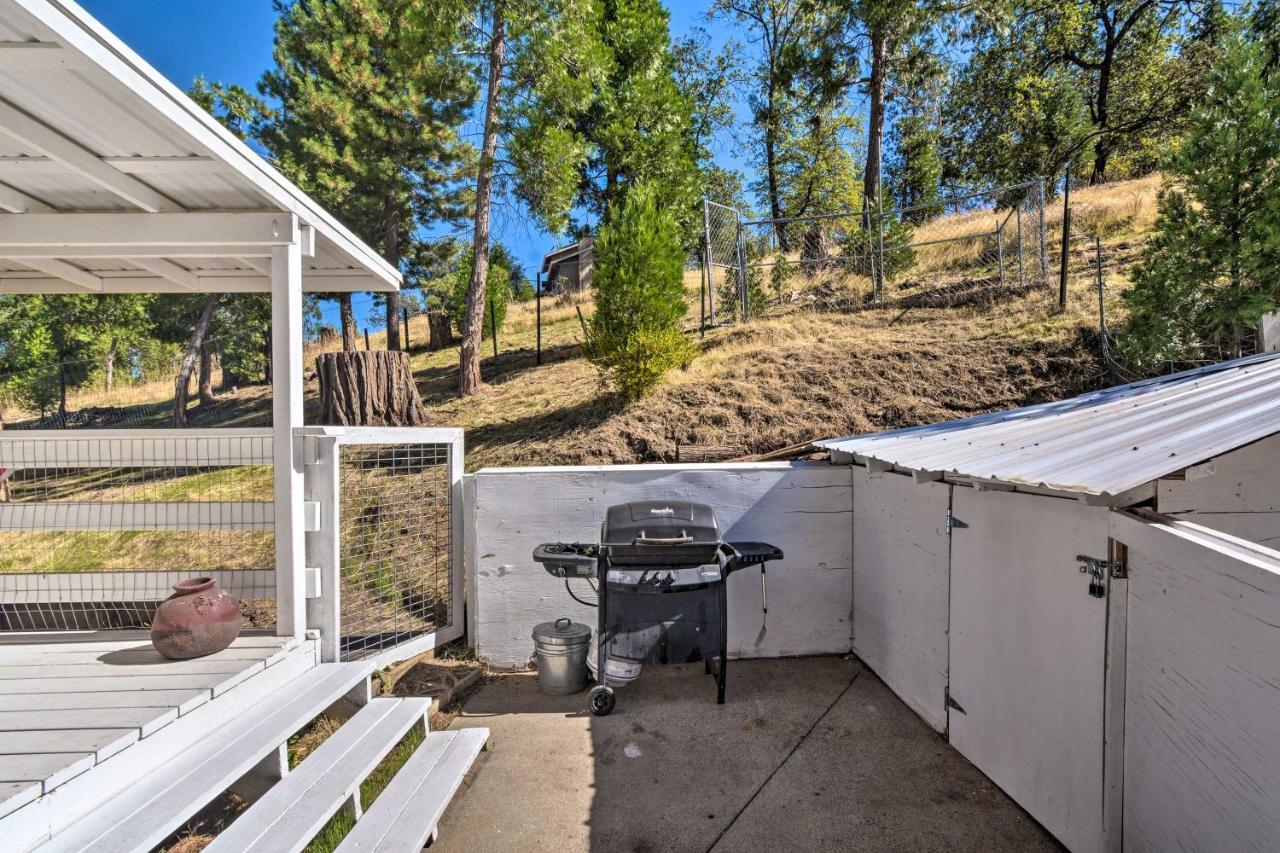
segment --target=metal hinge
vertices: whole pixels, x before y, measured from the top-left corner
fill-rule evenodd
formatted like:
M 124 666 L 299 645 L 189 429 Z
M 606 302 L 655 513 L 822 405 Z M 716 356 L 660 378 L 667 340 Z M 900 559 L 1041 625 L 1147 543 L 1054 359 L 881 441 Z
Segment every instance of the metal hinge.
M 949 531 L 953 529 L 968 529 L 968 524 L 957 518 L 949 511 L 946 518 L 946 529 Z
M 958 703 L 950 693 L 949 689 L 944 692 L 945 700 L 944 704 L 947 707 L 955 710 L 962 714 L 968 715 L 963 707 Z

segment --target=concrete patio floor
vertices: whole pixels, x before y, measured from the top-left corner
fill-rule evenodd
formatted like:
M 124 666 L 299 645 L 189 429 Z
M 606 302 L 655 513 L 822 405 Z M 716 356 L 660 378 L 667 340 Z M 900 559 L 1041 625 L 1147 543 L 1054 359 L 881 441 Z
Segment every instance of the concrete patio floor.
M 787 850 L 1050 851 L 1062 849 L 1030 817 L 923 723 L 857 660 L 826 657 L 731 662 L 726 706 L 715 706 L 713 682 L 698 665 L 647 668 L 639 682 L 619 690 L 617 709 L 607 718 L 585 715 L 585 695 L 550 698 L 539 693 L 532 675 L 503 676 L 481 688 L 452 727 L 489 726 L 491 742 L 442 820 L 433 853 L 563 852 L 630 853 Z

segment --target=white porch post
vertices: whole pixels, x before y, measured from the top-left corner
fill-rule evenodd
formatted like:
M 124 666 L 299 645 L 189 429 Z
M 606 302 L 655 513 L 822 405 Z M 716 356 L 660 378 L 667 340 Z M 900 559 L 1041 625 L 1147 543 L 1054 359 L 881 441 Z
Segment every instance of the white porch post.
M 283 636 L 301 635 L 306 625 L 303 466 L 300 440 L 295 442 L 294 429 L 303 426 L 302 303 L 302 249 L 297 218 L 284 213 L 280 218 L 281 229 L 292 236 L 288 244 L 272 248 L 271 260 L 273 426 L 273 452 L 275 499 L 275 544 L 277 612 L 277 634 Z

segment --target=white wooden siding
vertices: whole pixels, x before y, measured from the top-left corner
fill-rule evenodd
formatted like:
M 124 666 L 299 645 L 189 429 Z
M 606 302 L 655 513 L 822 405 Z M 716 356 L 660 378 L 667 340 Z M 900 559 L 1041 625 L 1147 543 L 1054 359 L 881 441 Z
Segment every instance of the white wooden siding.
M 1272 851 L 1280 839 L 1280 555 L 1189 523 L 1150 521 L 1126 514 L 1112 514 L 1110 535 L 1129 546 L 1126 712 L 1124 752 L 1124 850 L 1136 853 L 1151 851 Z
M 889 473 L 872 474 L 864 467 L 853 468 L 853 643 L 855 653 L 923 719 L 938 732 L 946 731 L 947 717 L 945 702 L 948 673 L 948 625 L 950 557 L 947 524 L 951 486 L 939 483 L 917 483 L 909 476 Z
M 1157 485 L 1158 509 L 1162 514 L 1203 525 L 1210 528 L 1272 547 L 1280 546 L 1280 435 L 1267 438 L 1188 469 L 1187 480 L 1160 480 Z
M 759 573 L 746 570 L 729 580 L 729 653 L 738 657 L 767 657 L 850 651 L 852 490 L 849 467 L 798 463 L 729 464 L 488 469 L 475 474 L 475 556 L 471 584 L 478 655 L 496 666 L 513 667 L 527 665 L 533 650 L 531 631 L 536 624 L 566 615 L 595 628 L 595 610 L 576 603 L 567 595 L 563 581 L 552 577 L 530 558 L 536 544 L 551 541 L 598 541 L 600 525 L 607 506 L 635 500 L 666 498 L 699 501 L 713 505 L 725 539 L 763 540 L 782 548 L 787 558 L 768 567 L 769 611 L 767 625 L 762 622 Z M 579 586 L 578 595 L 590 595 L 583 582 Z

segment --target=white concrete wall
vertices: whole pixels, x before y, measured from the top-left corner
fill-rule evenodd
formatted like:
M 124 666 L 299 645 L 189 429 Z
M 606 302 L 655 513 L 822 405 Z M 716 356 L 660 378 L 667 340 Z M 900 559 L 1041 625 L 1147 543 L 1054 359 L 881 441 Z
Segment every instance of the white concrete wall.
M 947 525 L 951 487 L 939 482 L 916 484 L 911 477 L 892 473 L 873 474 L 863 467 L 853 467 L 853 644 L 855 653 L 928 724 L 941 733 L 947 729 L 945 695 L 948 682 L 949 535 Z
M 1150 522 L 1117 512 L 1111 517 L 1111 536 L 1129 546 L 1124 749 L 1124 850 L 1136 852 L 1175 850 L 1275 850 L 1280 839 L 1280 554 L 1187 524 Z
M 564 581 L 552 577 L 531 559 L 532 548 L 544 541 L 597 541 L 604 512 L 609 505 L 642 499 L 677 498 L 713 505 L 726 540 L 763 540 L 784 549 L 785 559 L 768 565 L 768 621 L 762 621 L 759 572 L 747 569 L 729 580 L 729 652 L 735 657 L 772 657 L 850 651 L 852 495 L 850 468 L 822 463 L 735 463 L 717 464 L 484 469 L 473 475 L 474 536 L 470 575 L 472 636 L 479 658 L 499 667 L 526 665 L 533 654 L 532 627 L 564 615 L 595 627 L 595 610 L 576 603 L 566 593 Z M 572 581 L 579 595 L 589 594 L 583 581 Z
M 1157 507 L 1161 513 L 1209 527 L 1219 531 L 1272 547 L 1280 546 L 1280 435 L 1276 435 L 1223 455 L 1206 464 L 1189 468 L 1186 480 L 1160 480 L 1157 485 Z

